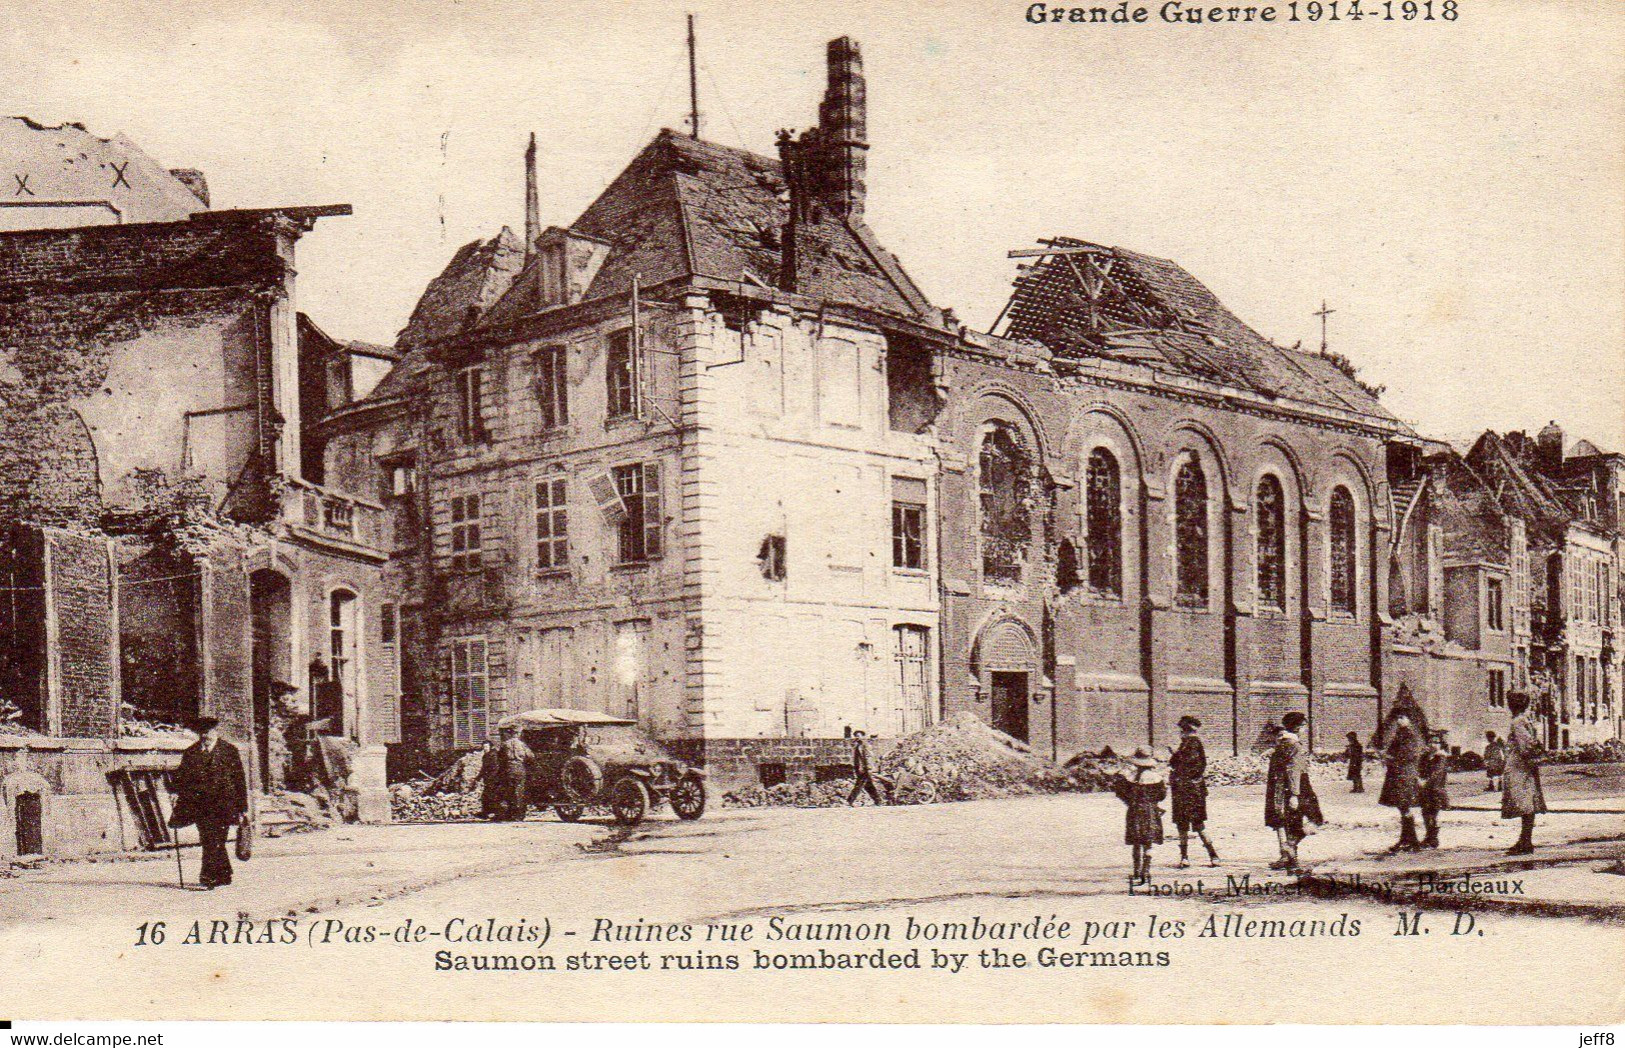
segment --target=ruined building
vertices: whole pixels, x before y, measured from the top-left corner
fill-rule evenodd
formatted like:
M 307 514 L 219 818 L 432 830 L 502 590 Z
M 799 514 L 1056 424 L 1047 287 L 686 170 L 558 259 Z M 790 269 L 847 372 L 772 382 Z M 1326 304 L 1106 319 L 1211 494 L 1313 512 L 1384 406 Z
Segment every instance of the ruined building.
M 1051 755 L 1172 740 L 1179 715 L 1198 713 L 1221 748 L 1247 748 L 1264 722 L 1302 708 L 1321 746 L 1374 725 L 1382 709 L 1391 516 L 1386 447 L 1421 442 L 1335 359 L 1270 343 L 1172 261 L 1060 237 L 1034 248 L 994 334 L 974 334 L 928 301 L 865 222 L 866 86 L 856 44 L 831 42 L 826 89 L 814 129 L 781 135 L 776 159 L 662 131 L 570 226 L 542 229 L 533 145 L 526 231 L 466 245 L 425 293 L 399 343 L 400 364 L 371 395 L 344 403 L 308 431 L 328 477 L 391 499 L 399 547 L 391 564 L 417 695 L 402 695 L 409 744 L 434 753 L 478 743 L 501 716 L 530 707 L 581 706 L 630 716 L 725 778 L 775 779 L 843 763 L 850 729 L 892 736 L 968 711 Z
M 296 311 L 294 245 L 322 217 L 349 214 L 348 206 L 214 212 L 199 205 L 192 214 L 0 233 L 0 562 L 0 853 L 71 853 L 163 843 L 163 777 L 191 737 L 180 730 L 195 714 L 214 713 L 250 756 L 250 783 L 265 790 L 322 764 L 330 784 L 349 790 L 363 817 L 386 817 L 383 753 L 398 731 L 391 623 L 380 602 L 380 573 L 388 544 L 380 502 L 328 490 L 302 478 L 300 343 L 313 360 L 343 355 Z M 146 185 L 130 167 L 132 189 Z

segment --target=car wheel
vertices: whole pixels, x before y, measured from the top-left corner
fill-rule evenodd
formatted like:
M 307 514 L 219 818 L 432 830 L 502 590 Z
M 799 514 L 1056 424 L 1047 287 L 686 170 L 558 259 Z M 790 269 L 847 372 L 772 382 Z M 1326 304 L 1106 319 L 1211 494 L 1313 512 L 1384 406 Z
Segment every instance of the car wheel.
M 560 771 L 559 782 L 560 787 L 570 802 L 585 806 L 598 796 L 604 785 L 604 775 L 602 767 L 592 757 L 578 755 L 570 758 Z
M 584 813 L 584 807 L 580 805 L 566 804 L 557 804 L 555 808 L 555 812 L 561 821 L 569 823 L 579 822 Z
M 639 823 L 648 815 L 651 805 L 651 796 L 646 786 L 638 779 L 628 777 L 617 780 L 610 792 L 610 807 L 616 821 L 623 825 L 631 826 Z
M 669 800 L 673 810 L 680 819 L 690 821 L 699 819 L 704 813 L 706 806 L 706 794 L 703 780 L 690 775 L 679 781 L 670 791 Z

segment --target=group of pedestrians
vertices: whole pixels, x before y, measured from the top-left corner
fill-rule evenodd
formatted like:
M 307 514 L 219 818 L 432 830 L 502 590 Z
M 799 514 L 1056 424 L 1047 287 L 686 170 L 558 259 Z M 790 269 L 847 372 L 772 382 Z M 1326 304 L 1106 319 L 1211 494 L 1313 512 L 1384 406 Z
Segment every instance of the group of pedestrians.
M 1219 866 L 1220 858 L 1207 832 L 1207 764 L 1198 718 L 1188 715 L 1179 718 L 1180 742 L 1169 758 L 1166 770 L 1149 747 L 1139 747 L 1112 781 L 1112 790 L 1125 804 L 1125 841 L 1132 849 L 1131 885 L 1150 882 L 1151 848 L 1164 842 L 1162 802 L 1171 798 L 1171 813 L 1179 838 L 1179 868 L 1189 866 L 1189 837 L 1194 833 L 1205 847 L 1211 864 Z M 1378 803 L 1400 812 L 1399 836 L 1389 853 L 1440 847 L 1440 813 L 1451 806 L 1448 784 L 1451 757 L 1446 730 L 1428 730 L 1423 712 L 1406 694 L 1387 718 L 1379 737 L 1385 772 Z M 1264 728 L 1263 740 L 1269 749 L 1264 795 L 1264 823 L 1276 832 L 1280 855 L 1269 868 L 1284 871 L 1300 870 L 1299 845 L 1325 818 L 1310 773 L 1312 754 L 1300 735 L 1307 718 L 1294 710 Z M 1547 811 L 1539 776 L 1540 741 L 1527 694 L 1510 693 L 1507 701 L 1513 721 L 1506 741 L 1487 733 L 1485 765 L 1491 788 L 1502 789 L 1502 818 L 1520 820 L 1521 832 L 1509 855 L 1532 853 L 1535 816 Z M 1351 793 L 1363 793 L 1366 749 L 1352 731 L 1345 752 Z

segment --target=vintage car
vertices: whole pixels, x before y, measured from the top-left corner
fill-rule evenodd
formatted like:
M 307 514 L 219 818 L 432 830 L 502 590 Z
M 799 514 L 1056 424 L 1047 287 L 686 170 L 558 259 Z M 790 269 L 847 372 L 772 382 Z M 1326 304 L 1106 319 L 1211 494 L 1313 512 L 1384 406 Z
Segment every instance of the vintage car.
M 692 820 L 702 817 L 706 806 L 705 773 L 679 762 L 632 721 L 589 711 L 566 709 L 539 709 L 515 714 L 500 721 L 501 728 L 517 727 L 533 755 L 526 783 L 531 804 L 540 807 L 552 806 L 562 821 L 577 822 L 588 806 L 607 806 L 618 823 L 635 826 L 661 803 L 669 803 L 679 819 Z

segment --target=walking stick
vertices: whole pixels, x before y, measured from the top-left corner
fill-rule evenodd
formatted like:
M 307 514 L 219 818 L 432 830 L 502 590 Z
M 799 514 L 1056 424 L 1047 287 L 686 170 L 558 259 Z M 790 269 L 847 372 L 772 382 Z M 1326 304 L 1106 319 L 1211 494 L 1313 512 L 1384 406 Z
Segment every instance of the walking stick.
M 181 846 L 177 832 L 172 832 L 172 837 L 174 842 L 173 849 L 177 866 L 177 871 L 179 883 L 179 887 L 184 891 L 185 887 L 183 864 L 181 854 Z

